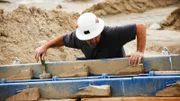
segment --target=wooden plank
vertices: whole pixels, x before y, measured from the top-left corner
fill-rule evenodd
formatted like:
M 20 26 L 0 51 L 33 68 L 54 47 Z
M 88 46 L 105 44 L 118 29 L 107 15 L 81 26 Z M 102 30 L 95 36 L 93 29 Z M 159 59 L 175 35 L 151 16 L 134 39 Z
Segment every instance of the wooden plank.
M 76 99 L 64 99 L 56 100 L 58 99 L 54 100 L 53 99 L 45 100 L 42 99 L 37 101 L 76 101 Z
M 7 80 L 29 80 L 33 78 L 33 73 L 31 69 L 25 69 L 27 70 L 23 70 L 16 74 L 7 78 Z
M 106 97 L 111 96 L 111 92 L 110 87 L 109 85 L 105 85 L 97 86 L 91 85 L 86 88 L 76 93 L 69 96 L 69 98 L 78 98 L 93 97 Z
M 38 100 L 40 96 L 39 88 L 28 88 L 30 89 L 26 89 L 19 93 L 13 96 L 6 99 L 6 101 L 29 101 Z
M 143 64 L 140 64 L 134 67 L 130 65 L 124 68 L 122 68 L 116 71 L 118 72 L 113 74 L 120 75 L 124 75 L 137 74 L 144 73 L 144 69 Z
M 177 83 L 166 88 L 156 93 L 156 96 L 167 97 L 167 96 L 170 97 L 180 97 L 180 82 L 177 82 Z
M 70 70 L 66 72 L 62 72 L 64 73 L 57 75 L 60 77 L 87 77 L 89 74 L 89 67 L 86 65 L 83 64 L 78 66 L 73 67 L 73 69 L 68 69 Z
M 109 98 L 84 98 L 80 100 L 82 101 L 180 101 L 180 97 L 113 97 Z
M 155 74 L 180 74 L 180 71 L 154 71 Z

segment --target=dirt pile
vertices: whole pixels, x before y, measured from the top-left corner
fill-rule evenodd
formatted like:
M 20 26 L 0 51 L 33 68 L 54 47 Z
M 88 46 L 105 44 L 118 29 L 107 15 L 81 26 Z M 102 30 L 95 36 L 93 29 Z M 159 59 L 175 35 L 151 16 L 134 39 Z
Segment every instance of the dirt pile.
M 146 51 L 152 52 L 152 51 L 156 52 L 160 52 L 161 53 L 165 45 L 168 48 L 171 54 L 180 54 L 180 33 L 178 31 L 166 30 L 147 30 L 147 38 L 146 47 Z
M 76 25 L 76 21 L 79 15 L 74 13 L 70 14 L 67 13 L 62 11 L 54 11 L 56 10 L 49 11 L 34 7 L 28 8 L 24 5 L 20 5 L 18 8 L 11 12 L 6 12 L 5 13 L 3 9 L 0 10 L 0 65 L 7 64 L 11 64 L 13 60 L 17 57 L 19 60 L 20 58 L 21 63 L 30 63 L 35 62 L 34 56 L 34 52 L 36 48 L 55 37 L 59 36 L 58 35 L 66 33 L 70 31 L 75 30 L 74 29 Z M 46 58 L 47 61 L 57 61 L 74 59 L 77 55 L 81 54 L 81 52 L 73 49 L 61 48 L 57 48 L 55 49 L 49 49 Z
M 180 2 L 180 0 L 106 0 L 103 2 L 99 2 L 101 3 L 96 4 L 89 8 L 84 11 L 85 12 L 92 12 L 98 16 L 111 15 L 119 13 L 140 13 L 153 8 L 161 7 L 173 4 Z
M 161 26 L 165 27 L 163 28 L 168 28 L 178 30 L 180 30 L 180 6 L 179 8 L 175 10 L 168 16 L 166 20 L 162 21 Z

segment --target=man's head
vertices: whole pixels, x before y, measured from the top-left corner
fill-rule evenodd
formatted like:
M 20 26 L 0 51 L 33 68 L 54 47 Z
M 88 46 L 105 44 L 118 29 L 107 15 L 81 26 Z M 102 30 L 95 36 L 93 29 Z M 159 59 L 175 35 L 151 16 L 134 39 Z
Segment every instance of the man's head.
M 99 41 L 101 32 L 103 31 L 104 27 L 104 21 L 102 19 L 98 18 L 92 13 L 85 13 L 81 15 L 78 19 L 77 24 L 76 35 L 79 40 L 87 41 L 88 44 L 90 44 L 90 46 L 94 46 L 92 47 L 96 46 Z

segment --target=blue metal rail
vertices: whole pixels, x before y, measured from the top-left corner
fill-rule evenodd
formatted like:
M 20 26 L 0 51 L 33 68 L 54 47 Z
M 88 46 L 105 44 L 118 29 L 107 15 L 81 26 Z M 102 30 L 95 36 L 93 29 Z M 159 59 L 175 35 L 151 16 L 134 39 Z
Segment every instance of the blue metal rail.
M 25 82 L 1 83 L 0 86 L 0 101 L 4 101 L 7 98 L 15 94 L 16 94 L 24 89 L 38 87 L 40 90 L 42 99 L 43 98 L 68 98 L 68 96 L 72 94 L 81 90 L 81 89 L 86 87 L 90 85 L 110 85 L 111 87 L 111 92 L 112 96 L 155 96 L 155 93 L 165 88 L 170 85 L 175 83 L 178 81 L 180 81 L 180 76 L 140 76 L 138 77 L 122 77 L 124 78 L 118 77 L 113 77 L 97 78 L 79 79 L 75 79 L 63 80 L 58 78 L 55 80 L 54 81 L 50 80 L 40 80 L 37 82 Z

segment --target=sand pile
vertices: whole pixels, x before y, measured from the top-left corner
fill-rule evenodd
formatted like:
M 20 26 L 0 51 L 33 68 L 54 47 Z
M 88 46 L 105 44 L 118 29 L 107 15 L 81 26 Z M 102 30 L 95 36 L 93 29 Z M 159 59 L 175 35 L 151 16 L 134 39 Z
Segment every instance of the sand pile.
M 152 52 L 162 52 L 164 46 L 166 46 L 169 50 L 171 54 L 180 54 L 180 33 L 178 31 L 168 30 L 147 30 L 147 36 L 146 49 L 146 53 L 147 51 Z
M 165 28 L 169 28 L 177 30 L 180 30 L 180 6 L 179 8 L 175 10 L 168 16 L 166 20 L 165 20 L 160 24 Z
M 176 54 L 180 54 L 180 33 L 178 32 L 175 34 L 171 33 L 171 31 L 165 31 L 167 32 L 162 32 L 163 34 L 162 38 L 163 36 L 164 38 L 167 37 L 167 41 L 155 42 L 151 44 L 153 45 L 151 47 L 147 47 L 146 49 L 159 51 L 162 50 L 163 45 L 166 45 L 169 49 L 171 53 Z M 169 29 L 180 30 L 180 7 L 178 8 L 171 13 L 166 19 L 167 20 L 165 20 L 161 22 L 161 26 L 165 29 Z M 168 43 L 168 40 L 172 40 L 170 41 Z M 153 44 L 156 44 L 155 47 Z
M 84 11 L 85 12 L 92 12 L 98 16 L 111 15 L 119 13 L 140 13 L 153 8 L 161 7 L 177 3 L 178 2 L 180 2 L 180 0 L 106 0 L 103 2 L 99 2 L 101 3 L 96 4 L 89 8 Z
M 0 11 L 0 65 L 7 64 L 11 64 L 12 62 L 16 57 L 21 60 L 21 63 L 30 63 L 35 62 L 34 56 L 34 52 L 36 48 L 55 37 L 59 36 L 58 35 L 66 33 L 73 30 L 74 29 L 76 25 L 76 21 L 79 15 L 80 14 L 67 14 L 66 12 L 58 11 L 53 11 L 55 10 L 49 11 L 43 10 L 39 8 L 34 7 L 28 8 L 24 5 L 20 5 L 18 8 L 11 12 L 4 12 L 2 8 Z M 80 53 L 82 52 L 72 49 L 62 48 L 59 48 L 55 49 L 49 49 L 46 58 L 47 61 L 57 61 L 75 59 L 76 55 L 82 54 Z

